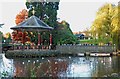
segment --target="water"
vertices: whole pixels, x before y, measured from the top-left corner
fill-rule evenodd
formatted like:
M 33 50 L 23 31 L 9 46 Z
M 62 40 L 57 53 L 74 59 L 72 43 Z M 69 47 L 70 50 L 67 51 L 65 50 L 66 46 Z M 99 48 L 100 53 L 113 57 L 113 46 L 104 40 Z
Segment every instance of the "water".
M 116 73 L 120 72 L 120 58 L 116 56 L 114 57 L 53 57 L 43 58 L 45 57 L 39 58 L 27 59 L 23 58 L 15 59 L 8 59 L 3 55 L 5 54 L 0 54 L 0 77 L 14 77 L 12 76 L 21 77 L 53 77 L 99 77 L 110 74 L 115 73 Z

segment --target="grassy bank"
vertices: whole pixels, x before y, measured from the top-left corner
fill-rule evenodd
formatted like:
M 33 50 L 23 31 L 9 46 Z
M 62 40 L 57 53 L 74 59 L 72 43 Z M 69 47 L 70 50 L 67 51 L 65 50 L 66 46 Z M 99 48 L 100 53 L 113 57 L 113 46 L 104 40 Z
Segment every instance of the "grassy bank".
M 108 39 L 82 39 L 84 40 L 79 40 L 80 44 L 95 44 L 100 45 L 107 44 L 112 40 Z

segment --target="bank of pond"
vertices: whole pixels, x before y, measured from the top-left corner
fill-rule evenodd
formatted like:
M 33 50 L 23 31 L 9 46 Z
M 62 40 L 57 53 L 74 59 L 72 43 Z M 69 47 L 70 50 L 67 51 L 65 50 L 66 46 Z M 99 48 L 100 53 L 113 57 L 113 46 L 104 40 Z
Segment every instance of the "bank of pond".
M 114 52 L 106 52 L 108 53 L 104 52 L 80 52 L 76 53 L 72 52 L 71 54 L 71 52 L 65 53 L 67 52 L 63 52 L 56 50 L 38 50 L 40 51 L 36 50 L 23 50 L 25 51 L 21 50 L 15 50 L 13 51 L 14 50 L 5 52 L 5 56 L 8 58 L 33 58 L 48 57 L 66 57 L 70 56 L 75 57 L 82 57 L 86 56 L 95 57 L 103 57 L 116 56 L 120 56 L 118 53 Z

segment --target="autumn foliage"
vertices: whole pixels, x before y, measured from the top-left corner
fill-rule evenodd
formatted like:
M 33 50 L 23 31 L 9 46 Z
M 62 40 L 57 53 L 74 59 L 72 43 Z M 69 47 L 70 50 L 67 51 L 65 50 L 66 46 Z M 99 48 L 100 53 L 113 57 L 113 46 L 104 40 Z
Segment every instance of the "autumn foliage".
M 23 9 L 20 13 L 16 15 L 16 19 L 15 22 L 17 25 L 23 21 L 28 17 L 28 13 L 26 9 Z
M 2 36 L 7 39 L 10 38 L 11 38 L 11 34 L 9 32 L 4 35 Z
M 24 42 L 30 41 L 30 37 L 29 39 L 27 32 L 22 33 L 22 31 L 21 30 L 17 30 L 12 32 L 12 36 L 14 41 L 20 41 L 22 43 L 26 43 Z M 15 21 L 16 25 L 17 25 L 22 22 L 26 19 L 27 19 L 28 15 L 28 13 L 26 9 L 23 9 L 20 13 L 16 15 L 16 17 Z
M 30 37 L 29 39 L 27 32 L 22 33 L 21 31 L 14 31 L 12 34 L 14 41 L 21 41 L 19 42 L 24 43 L 30 41 Z

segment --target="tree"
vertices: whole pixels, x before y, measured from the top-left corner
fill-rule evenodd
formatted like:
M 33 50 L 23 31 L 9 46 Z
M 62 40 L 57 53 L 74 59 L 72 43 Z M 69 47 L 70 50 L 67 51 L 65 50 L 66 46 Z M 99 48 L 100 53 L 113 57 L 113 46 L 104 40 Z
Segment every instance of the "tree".
M 74 36 L 70 28 L 68 23 L 65 21 L 63 21 L 59 23 L 57 28 L 55 30 L 55 34 L 54 34 L 56 38 L 53 38 L 56 43 L 59 44 L 74 44 L 78 43 L 77 38 L 76 36 L 75 38 L 75 34 Z
M 119 27 L 120 29 L 119 22 L 119 12 L 118 11 L 119 7 L 112 4 L 105 4 L 105 5 L 101 7 L 97 13 L 97 15 L 92 25 L 91 30 L 93 36 L 96 37 L 104 39 L 103 38 L 105 39 L 107 36 L 107 39 L 112 39 L 113 44 L 116 44 L 117 49 L 120 50 L 120 44 L 119 40 L 120 42 L 119 34 L 120 36 L 120 32 Z
M 12 32 L 13 40 L 16 41 L 20 41 L 22 43 L 26 43 L 24 42 L 30 41 L 30 39 L 27 34 L 29 33 L 26 32 L 22 33 L 22 31 L 18 30 L 20 31 L 17 30 Z M 15 21 L 16 25 L 17 25 L 22 22 L 26 19 L 27 19 L 28 15 L 28 13 L 26 9 L 23 9 L 23 10 L 19 12 L 20 13 L 16 15 L 16 17 Z M 21 40 L 25 39 L 24 40 L 24 41 Z M 23 35 L 23 36 L 22 37 L 22 35 Z
M 28 14 L 29 17 L 33 15 L 32 13 L 33 9 L 34 6 L 35 14 L 33 14 L 42 20 L 50 26 L 53 27 L 57 26 L 57 11 L 59 8 L 59 2 L 47 2 L 43 0 L 43 2 L 31 2 L 33 1 L 26 2 L 26 6 L 28 10 L 29 9 L 28 13 L 29 15 Z
M 106 36 L 106 34 L 110 36 L 111 36 L 111 29 L 112 31 L 111 26 L 111 20 L 113 12 L 114 5 L 110 4 L 105 4 L 105 5 L 101 7 L 97 13 L 97 15 L 92 25 L 91 30 L 94 32 L 92 33 L 96 33 L 96 35 L 97 37 Z M 94 35 L 95 34 L 93 34 L 93 35 Z
M 12 42 L 11 35 L 9 32 L 7 33 L 3 36 L 3 39 L 7 40 L 6 41 L 6 43 L 8 43 Z
M 17 24 L 17 25 L 23 21 L 28 17 L 28 13 L 26 9 L 23 9 L 23 10 L 19 12 L 20 13 L 16 15 L 15 23 Z
M 3 41 L 3 34 L 0 30 L 0 43 Z M 0 44 L 0 45 L 1 45 L 2 44 Z
M 51 32 L 53 36 L 53 44 L 57 44 L 62 43 L 60 44 L 67 43 L 65 44 L 70 43 L 74 43 L 76 42 L 76 38 L 75 37 L 72 33 L 71 29 L 69 28 L 69 24 L 67 22 L 63 21 L 60 23 L 57 22 L 57 11 L 59 8 L 59 2 L 46 2 L 43 0 L 43 2 L 30 2 L 32 1 L 26 2 L 26 5 L 29 10 L 29 15 L 28 15 L 29 17 L 33 15 L 32 13 L 33 9 L 34 6 L 35 13 L 34 15 L 36 16 L 45 22 L 45 23 L 54 28 L 55 29 Z M 49 40 L 49 32 L 46 32 L 42 33 L 41 31 L 41 33 L 43 40 Z M 30 39 L 34 41 L 36 40 L 34 39 L 38 39 L 37 37 L 37 33 L 32 33 L 36 36 L 35 37 Z M 58 29 L 60 28 L 65 28 L 63 29 Z M 31 36 L 30 34 L 29 36 Z M 36 42 L 37 44 L 37 41 Z
M 39 18 L 41 18 L 39 19 L 45 22 L 45 23 L 52 27 L 58 26 L 57 25 L 57 20 L 56 22 L 57 18 L 57 13 L 59 2 L 44 2 L 46 1 L 40 2 L 36 2 L 28 1 L 30 2 L 26 2 L 26 6 L 28 10 L 29 9 L 28 13 L 29 15 L 28 14 L 29 17 L 33 15 L 32 13 L 33 9 L 34 6 L 35 14 L 34 15 Z M 47 31 L 46 33 L 44 32 L 45 33 L 41 32 L 42 37 L 42 39 L 43 37 L 42 42 L 45 40 L 49 40 L 49 35 L 48 37 L 49 33 Z M 35 41 L 39 38 L 38 37 L 36 32 L 32 32 L 34 36 L 34 38 L 32 37 L 30 37 L 31 41 L 37 44 L 37 41 Z M 30 33 L 27 35 L 31 36 L 31 33 Z
M 26 6 L 28 10 L 29 9 L 28 13 L 29 15 L 28 14 L 29 17 L 33 15 L 32 13 L 33 9 L 34 6 L 35 14 L 34 15 L 38 17 L 39 18 L 41 18 L 39 19 L 45 22 L 45 23 L 52 27 L 56 27 L 57 25 L 57 11 L 59 8 L 58 4 L 59 6 L 59 2 L 46 2 L 43 0 L 43 2 L 31 2 L 33 1 L 26 2 Z M 35 34 L 35 39 L 33 38 L 30 39 L 33 40 L 37 39 L 37 35 L 36 37 L 37 33 L 32 33 Z
M 113 28 L 112 27 L 113 31 L 112 29 L 112 35 L 113 43 L 117 45 L 116 46 L 119 52 L 120 50 L 120 21 L 119 23 L 120 19 L 120 11 L 119 13 L 120 9 L 120 6 L 119 5 L 115 7 L 114 12 L 114 17 L 113 15 L 111 25 Z

